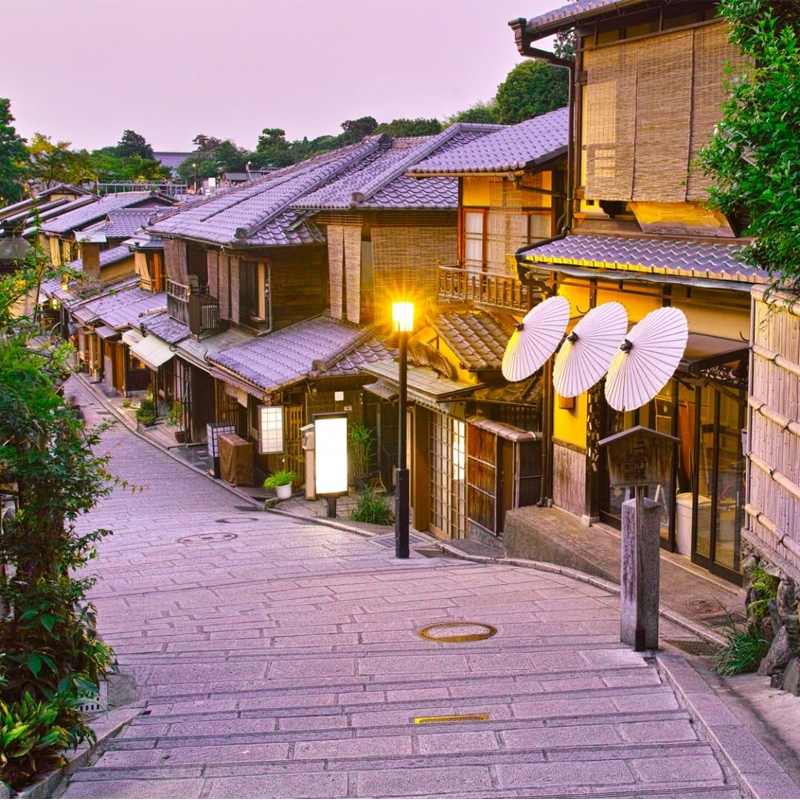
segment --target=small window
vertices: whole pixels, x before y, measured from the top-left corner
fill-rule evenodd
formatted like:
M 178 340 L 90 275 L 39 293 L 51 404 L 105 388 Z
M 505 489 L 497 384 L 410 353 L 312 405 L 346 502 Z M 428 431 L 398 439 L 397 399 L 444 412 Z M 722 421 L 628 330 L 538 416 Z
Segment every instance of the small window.
M 270 323 L 271 300 L 270 295 L 270 271 L 268 265 L 258 262 L 240 261 L 239 270 L 239 293 L 240 323 L 261 330 L 269 327 Z
M 284 408 L 280 406 L 258 406 L 258 445 L 260 454 L 276 454 L 284 452 Z
M 485 258 L 485 210 L 465 211 L 463 228 L 464 232 L 464 266 L 482 268 L 486 265 Z
M 161 254 L 156 252 L 146 252 L 145 256 L 148 275 L 151 285 L 152 291 L 157 292 L 163 291 L 164 287 L 164 283 L 163 268 Z
M 532 213 L 528 215 L 528 242 L 534 242 L 550 238 L 552 234 L 551 215 L 548 211 L 547 213 Z

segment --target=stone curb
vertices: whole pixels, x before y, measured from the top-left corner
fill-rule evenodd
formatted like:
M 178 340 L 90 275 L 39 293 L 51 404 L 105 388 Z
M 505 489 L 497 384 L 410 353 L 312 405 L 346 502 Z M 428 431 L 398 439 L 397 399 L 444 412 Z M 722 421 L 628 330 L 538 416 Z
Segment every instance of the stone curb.
M 658 668 L 702 729 L 707 738 L 725 758 L 741 788 L 755 798 L 800 798 L 800 788 L 746 727 L 726 706 L 695 669 L 684 659 L 679 656 L 658 651 L 655 655 Z
M 86 389 L 92 393 L 110 413 L 132 433 L 185 467 L 205 477 L 245 501 L 262 511 L 262 504 L 245 493 L 239 491 L 225 482 L 212 476 L 206 471 L 182 459 L 168 448 L 159 443 L 154 441 L 138 430 L 128 417 L 120 412 L 113 404 L 109 403 L 105 395 L 94 387 L 82 373 L 74 373 L 74 377 L 81 381 Z
M 272 514 L 276 514 L 299 521 L 326 526 L 345 532 L 355 534 L 364 538 L 372 538 L 379 534 L 357 528 L 335 520 L 321 517 L 309 517 L 296 513 L 275 508 L 268 508 L 263 511 Z
M 569 568 L 549 563 L 517 558 L 480 556 L 465 553 L 452 546 L 438 540 L 434 540 L 437 547 L 443 551 L 463 560 L 485 563 L 493 563 L 521 567 L 560 575 L 574 579 L 605 590 L 616 595 L 620 595 L 620 588 L 618 584 Z M 683 615 L 661 605 L 659 612 L 662 617 L 685 629 L 694 635 L 716 646 L 723 646 L 727 643 L 726 639 Z
M 90 726 L 95 731 L 96 741 L 92 744 L 85 743 L 67 757 L 67 764 L 45 776 L 34 784 L 9 796 L 17 798 L 28 798 L 35 800 L 42 798 L 50 798 L 64 779 L 69 777 L 78 769 L 84 766 L 99 752 L 103 749 L 110 739 L 117 735 L 124 727 L 145 710 L 144 705 L 135 707 L 129 706 L 115 709 L 96 719 Z

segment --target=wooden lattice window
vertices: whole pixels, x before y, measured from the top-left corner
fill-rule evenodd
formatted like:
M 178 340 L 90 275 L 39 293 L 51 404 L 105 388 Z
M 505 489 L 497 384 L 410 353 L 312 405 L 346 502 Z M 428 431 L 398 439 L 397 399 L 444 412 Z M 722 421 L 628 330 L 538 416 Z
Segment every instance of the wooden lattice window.
M 430 497 L 431 525 L 439 534 L 448 538 L 463 538 L 466 534 L 466 423 L 447 415 L 434 412 L 432 416 L 431 456 L 430 461 L 431 491 Z

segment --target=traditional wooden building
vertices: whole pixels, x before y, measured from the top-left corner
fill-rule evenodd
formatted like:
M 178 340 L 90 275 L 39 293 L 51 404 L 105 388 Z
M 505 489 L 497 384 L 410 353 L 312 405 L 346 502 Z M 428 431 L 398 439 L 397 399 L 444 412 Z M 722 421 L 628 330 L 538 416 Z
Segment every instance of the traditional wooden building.
M 590 524 L 599 521 L 619 527 L 621 504 L 631 492 L 610 486 L 597 441 L 638 424 L 679 437 L 670 484 L 650 487 L 648 495 L 662 503 L 663 546 L 732 581 L 740 580 L 740 531 L 743 523 L 744 469 L 742 434 L 745 423 L 750 288 L 766 276 L 736 259 L 743 223 L 708 210 L 703 204 L 709 182 L 696 165 L 697 154 L 712 134 L 726 96 L 726 66 L 742 63 L 712 0 L 673 2 L 599 0 L 591 3 L 576 2 L 531 20 L 511 22 L 521 54 L 541 57 L 531 42 L 574 27 L 577 59 L 570 69 L 572 95 L 569 197 L 565 228 L 556 238 L 518 251 L 519 276 L 523 283 L 534 282 L 568 298 L 575 320 L 600 303 L 615 300 L 624 305 L 633 324 L 655 308 L 672 305 L 685 311 L 690 331 L 688 347 L 678 372 L 653 401 L 633 412 L 616 413 L 605 403 L 602 384 L 574 399 L 555 396 L 546 366 L 545 492 L 558 505 Z

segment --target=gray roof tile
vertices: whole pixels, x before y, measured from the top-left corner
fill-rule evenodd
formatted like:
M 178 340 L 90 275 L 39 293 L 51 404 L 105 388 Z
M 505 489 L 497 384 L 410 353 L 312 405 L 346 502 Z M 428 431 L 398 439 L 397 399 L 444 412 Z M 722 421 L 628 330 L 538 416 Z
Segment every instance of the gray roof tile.
M 384 338 L 371 337 L 343 356 L 328 370 L 323 373 L 320 377 L 357 375 L 361 373 L 364 365 L 396 358 L 398 354 L 397 349 L 389 346 Z
M 175 344 L 192 335 L 188 326 L 170 317 L 168 313 L 164 312 L 157 314 L 153 314 L 141 319 L 138 327 L 145 329 L 148 334 L 152 334 L 169 344 Z
M 57 297 L 63 301 L 77 298 L 85 287 L 74 280 L 70 281 L 70 287 L 68 291 L 61 290 L 61 278 L 51 278 L 42 282 L 41 289 L 46 296 Z M 105 267 L 133 258 L 133 254 L 127 246 L 120 245 L 100 252 L 100 265 L 101 271 Z M 76 259 L 67 265 L 70 270 L 78 272 L 83 270 L 82 259 Z
M 568 136 L 568 108 L 564 107 L 516 125 L 507 127 L 446 152 L 435 154 L 407 170 L 410 175 L 423 176 L 430 174 L 484 172 L 492 173 L 519 170 L 547 161 L 566 153 Z
M 257 338 L 208 357 L 209 362 L 230 372 L 263 391 L 272 391 L 301 381 L 307 377 L 327 370 L 327 365 L 332 364 L 370 335 L 370 329 L 358 328 L 337 321 L 327 316 L 320 316 Z M 214 374 L 224 380 L 225 373 L 217 370 Z
M 151 208 L 124 208 L 111 211 L 103 221 L 91 226 L 87 230 L 103 234 L 108 238 L 128 238 L 132 236 L 153 218 L 158 216 L 160 210 Z
M 84 205 L 68 213 L 61 214 L 43 223 L 42 228 L 43 232 L 53 234 L 64 234 L 83 227 L 102 219 L 111 212 L 120 209 L 149 202 L 153 205 L 163 204 L 169 204 L 169 199 L 150 192 L 123 192 L 116 194 L 106 195 L 95 202 Z
M 452 310 L 432 315 L 429 320 L 432 326 L 452 350 L 463 366 L 469 370 L 500 369 L 506 345 L 513 331 L 510 325 L 506 324 L 487 312 L 471 310 L 466 311 Z
M 573 234 L 561 239 L 528 249 L 521 253 L 527 263 L 571 264 L 578 266 L 638 272 L 651 272 L 671 274 L 688 277 L 751 282 L 763 282 L 767 276 L 763 271 L 738 261 L 736 255 L 743 245 L 711 241 L 684 240 L 667 237 L 646 236 L 630 237 L 589 234 Z
M 98 297 L 84 302 L 74 309 L 72 315 L 83 324 L 90 324 L 98 321 L 115 329 L 130 327 L 139 327 L 143 318 L 159 309 L 166 310 L 166 293 L 153 293 L 142 290 L 137 284 L 116 290 L 111 290 Z
M 625 5 L 634 5 L 644 0 L 575 0 L 575 1 L 527 20 L 525 30 L 529 37 L 540 38 L 556 32 L 560 29 L 571 26 L 583 18 L 602 12 L 606 9 L 618 8 Z

